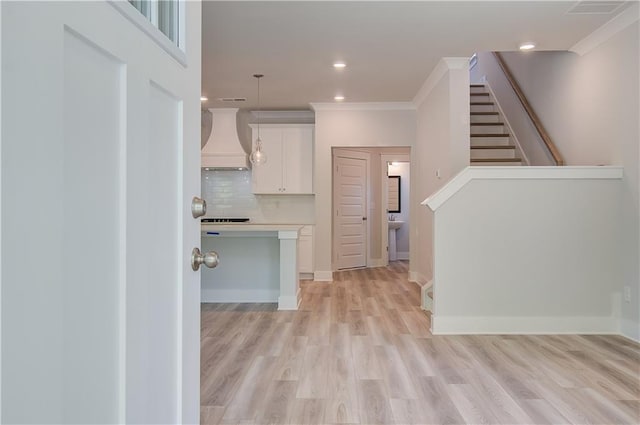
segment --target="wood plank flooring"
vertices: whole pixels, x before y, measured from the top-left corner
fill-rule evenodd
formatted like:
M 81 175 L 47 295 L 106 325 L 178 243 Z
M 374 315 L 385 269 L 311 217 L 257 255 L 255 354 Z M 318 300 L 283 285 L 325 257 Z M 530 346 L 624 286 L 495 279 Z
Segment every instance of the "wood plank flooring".
M 302 307 L 296 312 L 277 312 L 275 304 L 203 304 L 202 309 L 201 398 L 201 424 L 212 424 L 574 424 L 640 424 L 640 346 L 620 337 L 568 335 L 556 336 L 431 336 L 429 318 L 419 307 L 419 289 L 407 281 L 407 263 L 395 262 L 388 267 L 336 273 L 334 282 L 302 282 Z

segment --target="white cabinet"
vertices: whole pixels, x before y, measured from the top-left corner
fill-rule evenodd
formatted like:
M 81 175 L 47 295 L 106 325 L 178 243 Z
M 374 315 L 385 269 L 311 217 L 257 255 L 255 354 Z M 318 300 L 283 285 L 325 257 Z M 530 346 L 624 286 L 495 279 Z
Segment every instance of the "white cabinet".
M 252 168 L 252 189 L 254 194 L 313 194 L 313 132 L 314 126 L 310 124 L 260 124 L 260 135 L 264 151 L 267 157 L 266 163 Z M 251 124 L 253 145 L 257 136 L 257 125 Z
M 298 242 L 298 269 L 300 274 L 313 274 L 313 245 L 314 243 L 313 238 L 314 226 L 307 225 L 303 227 L 300 231 Z

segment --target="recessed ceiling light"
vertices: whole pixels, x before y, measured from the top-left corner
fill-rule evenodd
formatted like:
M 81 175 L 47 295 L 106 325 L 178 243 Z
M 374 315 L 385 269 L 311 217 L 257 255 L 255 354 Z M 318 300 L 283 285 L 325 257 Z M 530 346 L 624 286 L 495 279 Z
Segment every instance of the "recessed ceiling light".
M 334 100 L 338 101 L 342 101 L 346 98 L 344 96 L 340 95 L 336 95 L 334 98 Z
M 209 99 L 205 96 L 201 96 L 200 100 L 203 102 L 207 101 Z
M 532 42 L 526 42 L 519 45 L 519 49 L 523 51 L 531 50 L 535 48 L 536 47 L 534 43 Z
M 346 64 L 343 62 L 337 62 L 333 64 L 334 68 L 338 69 L 342 69 L 346 67 Z

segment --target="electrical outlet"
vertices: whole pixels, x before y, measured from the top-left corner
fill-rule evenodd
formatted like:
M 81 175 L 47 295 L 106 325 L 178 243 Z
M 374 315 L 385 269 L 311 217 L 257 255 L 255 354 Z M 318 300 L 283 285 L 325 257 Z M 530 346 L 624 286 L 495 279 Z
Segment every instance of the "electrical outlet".
M 624 286 L 623 293 L 624 301 L 628 303 L 631 302 L 631 290 L 630 286 Z

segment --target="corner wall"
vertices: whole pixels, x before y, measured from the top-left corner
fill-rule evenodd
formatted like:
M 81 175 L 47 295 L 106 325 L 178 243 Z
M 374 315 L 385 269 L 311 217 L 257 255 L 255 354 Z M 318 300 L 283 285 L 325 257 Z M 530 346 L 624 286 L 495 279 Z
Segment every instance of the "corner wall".
M 412 199 L 424 200 L 436 191 L 460 171 L 469 165 L 470 157 L 469 123 L 470 119 L 468 58 L 444 58 L 436 67 L 423 86 L 414 101 L 417 105 L 417 136 L 411 168 L 411 193 Z M 418 202 L 413 202 L 410 209 L 411 219 L 410 258 L 411 267 L 410 279 L 423 284 L 433 279 L 433 214 L 420 206 Z

